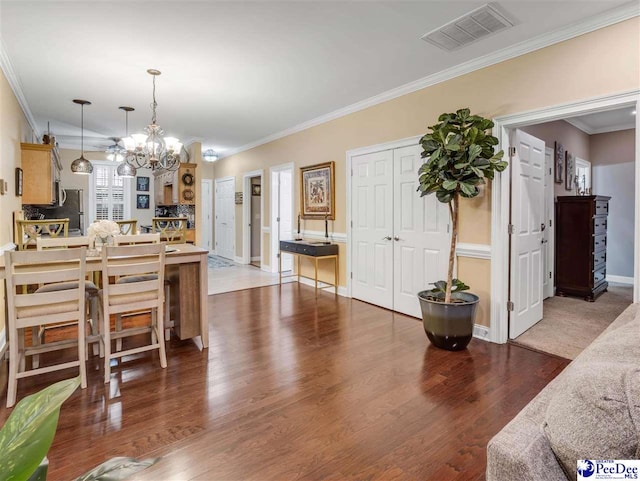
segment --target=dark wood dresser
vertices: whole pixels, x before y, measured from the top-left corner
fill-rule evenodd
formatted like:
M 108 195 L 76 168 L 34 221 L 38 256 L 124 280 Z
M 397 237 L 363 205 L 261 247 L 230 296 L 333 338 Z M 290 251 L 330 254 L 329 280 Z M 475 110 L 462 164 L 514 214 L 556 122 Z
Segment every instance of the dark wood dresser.
M 606 268 L 607 222 L 609 196 L 558 196 L 556 206 L 556 294 L 562 296 L 571 295 L 584 297 L 588 301 L 593 302 L 596 297 L 607 290 Z

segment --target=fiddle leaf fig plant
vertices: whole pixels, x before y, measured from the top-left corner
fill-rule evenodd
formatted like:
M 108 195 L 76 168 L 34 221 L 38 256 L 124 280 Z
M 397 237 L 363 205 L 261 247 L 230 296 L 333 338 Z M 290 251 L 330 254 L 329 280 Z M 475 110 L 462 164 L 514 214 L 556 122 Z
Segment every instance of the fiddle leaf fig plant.
M 509 164 L 503 160 L 504 151 L 494 152 L 499 140 L 488 132 L 494 125 L 491 120 L 470 113 L 470 109 L 464 108 L 452 113 L 443 113 L 438 119 L 438 123 L 428 128 L 428 132 L 420 140 L 423 151 L 421 155 L 425 162 L 419 169 L 419 184 L 418 191 L 422 197 L 434 193 L 439 201 L 448 205 L 452 223 L 452 231 L 448 267 L 447 280 L 435 283 L 434 295 L 444 290 L 444 303 L 451 303 L 451 292 L 463 290 L 469 287 L 453 277 L 453 272 L 458 232 L 459 208 L 460 197 L 473 198 L 479 194 L 479 186 L 494 178 L 495 172 L 503 172 Z

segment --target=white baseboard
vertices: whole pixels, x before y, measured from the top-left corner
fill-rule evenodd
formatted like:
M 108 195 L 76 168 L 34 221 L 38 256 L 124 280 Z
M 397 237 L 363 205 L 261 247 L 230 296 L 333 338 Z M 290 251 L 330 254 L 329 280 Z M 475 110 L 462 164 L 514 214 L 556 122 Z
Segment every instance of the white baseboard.
M 490 342 L 490 329 L 487 327 L 482 325 L 476 324 L 474 326 L 473 333 L 473 337 L 489 342 Z
M 245 262 L 244 258 L 239 256 L 235 256 L 233 260 L 237 263 L 240 264 L 248 264 L 248 262 Z
M 634 285 L 634 278 L 632 277 L 623 276 L 611 275 L 607 275 L 606 278 L 607 281 L 610 282 L 629 285 Z
M 251 257 L 251 259 L 249 260 L 254 261 L 259 261 L 261 260 L 261 256 L 254 256 L 256 257 Z
M 209 255 L 217 255 L 217 251 L 214 249 L 209 251 Z
M 316 286 L 314 280 L 306 278 L 299 278 L 299 282 L 303 284 L 312 287 Z M 328 284 L 322 282 L 318 282 L 319 288 L 324 287 L 328 288 L 323 290 L 330 293 L 334 293 L 334 288 Z M 338 286 L 338 295 L 345 297 L 347 297 L 347 290 L 345 286 Z

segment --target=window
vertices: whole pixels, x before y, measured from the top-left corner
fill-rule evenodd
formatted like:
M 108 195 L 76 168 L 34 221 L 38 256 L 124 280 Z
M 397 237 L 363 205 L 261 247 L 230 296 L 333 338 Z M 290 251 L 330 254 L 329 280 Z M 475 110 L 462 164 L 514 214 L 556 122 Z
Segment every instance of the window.
M 93 171 L 90 177 L 89 185 L 91 216 L 90 221 L 107 219 L 110 220 L 122 220 L 130 218 L 130 179 L 119 177 L 116 170 L 118 164 L 113 162 L 108 162 L 92 161 L 93 167 Z

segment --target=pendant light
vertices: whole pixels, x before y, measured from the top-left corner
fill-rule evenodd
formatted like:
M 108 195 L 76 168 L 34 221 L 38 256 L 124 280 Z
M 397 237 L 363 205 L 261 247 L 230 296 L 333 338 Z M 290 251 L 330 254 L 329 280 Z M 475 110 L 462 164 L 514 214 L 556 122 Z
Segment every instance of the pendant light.
M 84 157 L 84 148 L 83 137 L 84 133 L 83 114 L 85 105 L 91 105 L 91 102 L 86 100 L 74 99 L 73 102 L 77 104 L 81 105 L 81 156 L 77 159 L 72 162 L 71 167 L 71 171 L 76 174 L 87 175 L 92 173 L 93 169 L 91 162 Z
M 125 155 L 125 160 L 117 166 L 117 174 L 121 177 L 127 178 L 131 178 L 135 177 L 137 171 L 136 167 L 129 162 L 128 155 Z M 126 133 L 125 139 L 129 137 L 128 130 L 128 116 L 129 112 L 136 110 L 131 107 L 126 106 L 122 106 L 118 108 L 125 112 L 126 121 L 125 119 Z

